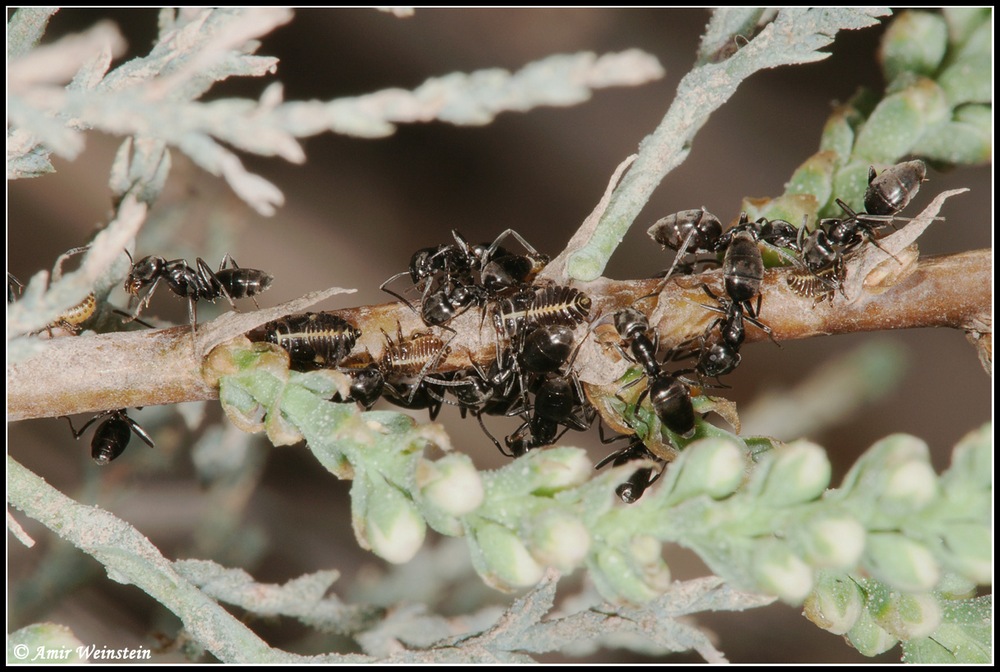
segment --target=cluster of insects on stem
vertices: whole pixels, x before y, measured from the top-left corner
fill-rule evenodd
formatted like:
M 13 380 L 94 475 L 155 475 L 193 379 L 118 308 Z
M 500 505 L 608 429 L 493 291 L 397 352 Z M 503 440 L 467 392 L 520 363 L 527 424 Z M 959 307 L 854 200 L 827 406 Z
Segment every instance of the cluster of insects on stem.
M 774 250 L 793 268 L 786 276 L 791 291 L 819 302 L 843 292 L 844 270 L 851 255 L 868 245 L 877 247 L 886 227 L 894 227 L 927 174 L 921 161 L 908 161 L 879 172 L 871 168 L 862 213 L 836 198 L 842 217 L 820 219 L 812 228 L 766 217 L 753 221 L 744 213 L 726 230 L 719 218 L 704 209 L 684 210 L 660 219 L 648 229 L 651 239 L 677 253 L 662 282 L 677 274 L 693 275 L 705 266 L 721 266 L 723 291 L 700 285 L 707 301 L 696 304 L 715 316 L 701 334 L 663 353 L 649 317 L 657 292 L 608 314 L 591 315 L 594 300 L 580 288 L 538 279 L 549 260 L 516 231 L 505 230 L 491 242 L 475 244 L 453 230 L 452 241 L 415 251 L 407 269 L 387 279 L 380 287 L 417 315 L 426 327 L 406 333 L 398 322 L 394 334 L 381 330 L 381 353 L 354 352 L 363 330 L 337 313 L 315 312 L 285 316 L 248 333 L 250 340 L 269 343 L 285 351 L 295 370 L 336 369 L 350 377 L 349 392 L 332 396 L 331 402 L 354 402 L 369 410 L 380 398 L 407 409 L 427 409 L 433 421 L 445 404 L 456 406 L 462 417 L 474 416 L 485 435 L 504 454 L 515 457 L 555 443 L 567 431 L 585 431 L 598 422 L 603 442 L 628 441 L 596 465 L 647 461 L 616 489 L 621 500 L 634 503 L 655 480 L 674 453 L 693 437 L 700 420 L 693 401 L 709 388 L 727 388 L 721 379 L 739 367 L 748 327 L 758 329 L 777 343 L 762 313 L 761 287 L 765 267 L 761 246 Z M 264 271 L 239 267 L 228 254 L 215 272 L 199 257 L 194 265 L 150 255 L 132 263 L 125 285 L 134 309 L 125 320 L 138 319 L 161 283 L 188 303 L 192 334 L 197 326 L 197 302 L 253 298 L 269 287 L 274 278 Z M 618 341 L 610 345 L 637 373 L 614 394 L 623 409 L 620 424 L 632 432 L 607 440 L 597 411 L 586 395 L 574 364 L 581 347 L 599 325 L 612 322 Z M 473 307 L 480 312 L 479 328 L 491 331 L 494 357 L 458 370 L 442 368 L 457 334 L 450 322 Z M 91 443 L 94 460 L 103 465 L 120 456 L 133 432 L 152 447 L 152 439 L 120 408 L 92 417 L 74 437 L 102 418 Z M 520 426 L 500 440 L 486 427 L 488 416 L 520 418 Z M 659 421 L 655 438 L 639 417 L 643 412 Z M 8 296 L 11 301 L 17 289 L 9 277 Z M 77 324 L 75 315 L 66 315 L 60 323 Z M 394 289 L 405 278 L 411 286 Z M 675 363 L 689 361 L 685 369 Z

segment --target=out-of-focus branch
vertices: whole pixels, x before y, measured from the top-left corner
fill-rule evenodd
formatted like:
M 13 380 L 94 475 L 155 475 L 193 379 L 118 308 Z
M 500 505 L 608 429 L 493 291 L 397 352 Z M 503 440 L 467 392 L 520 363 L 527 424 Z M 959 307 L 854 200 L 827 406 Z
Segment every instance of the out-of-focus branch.
M 156 331 L 120 333 L 59 338 L 41 342 L 32 357 L 7 366 L 8 420 L 15 420 L 217 398 L 217 390 L 203 374 L 189 326 Z M 919 260 L 908 274 L 885 287 L 875 284 L 850 301 L 839 295 L 820 304 L 791 292 L 785 277 L 791 269 L 768 270 L 762 285 L 762 317 L 779 341 L 829 334 L 921 327 L 947 327 L 965 330 L 991 342 L 992 250 L 986 249 Z M 611 328 L 609 314 L 644 297 L 653 313 L 662 348 L 670 348 L 699 335 L 718 314 L 699 305 L 711 303 L 701 287 L 704 283 L 721 294 L 721 270 L 671 278 L 656 301 L 650 296 L 661 282 L 657 279 L 626 281 L 601 280 L 577 285 L 592 298 L 593 337 L 587 338 L 574 365 L 582 381 L 605 385 L 620 376 L 626 365 L 613 350 L 598 344 Z M 356 324 L 364 332 L 354 350 L 378 357 L 386 342 L 382 330 L 394 336 L 398 322 L 404 334 L 427 329 L 415 312 L 399 302 L 341 310 L 337 313 Z M 496 337 L 489 315 L 484 322 L 481 311 L 470 310 L 450 323 L 456 332 L 442 370 L 466 367 L 471 358 L 486 366 L 495 355 Z M 246 332 L 287 312 L 302 311 L 316 296 L 279 307 L 250 313 L 230 313 L 198 327 L 198 352 L 207 353 L 213 345 Z M 747 342 L 767 338 L 759 329 L 748 328 Z

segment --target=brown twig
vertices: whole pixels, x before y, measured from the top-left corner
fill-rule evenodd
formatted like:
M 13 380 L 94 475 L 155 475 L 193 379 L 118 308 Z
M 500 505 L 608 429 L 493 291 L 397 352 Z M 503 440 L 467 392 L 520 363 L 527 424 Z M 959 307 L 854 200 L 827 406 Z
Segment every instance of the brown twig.
M 189 326 L 156 331 L 87 335 L 42 341 L 33 356 L 7 366 L 8 420 L 15 420 L 217 398 L 217 391 L 204 377 Z M 907 276 L 894 278 L 890 286 L 872 285 L 850 301 L 839 295 L 819 305 L 790 291 L 785 278 L 791 269 L 769 269 L 762 284 L 764 319 L 779 341 L 829 334 L 921 327 L 947 327 L 965 330 L 991 343 L 992 251 L 987 249 L 919 260 Z M 671 278 L 656 302 L 651 296 L 661 280 L 614 281 L 603 279 L 578 286 L 593 298 L 592 317 L 599 318 L 648 296 L 662 348 L 670 348 L 701 334 L 717 314 L 699 306 L 709 300 L 701 288 L 704 283 L 721 292 L 721 272 L 717 270 L 697 275 Z M 363 330 L 355 351 L 368 350 L 377 357 L 385 342 L 380 330 L 395 333 L 397 319 L 405 333 L 426 328 L 414 312 L 399 302 L 336 311 Z M 450 324 L 457 332 L 442 370 L 465 367 L 471 358 L 486 366 L 495 354 L 495 334 L 489 319 L 484 322 L 480 311 L 470 310 Z M 272 310 L 226 315 L 199 327 L 199 349 L 206 354 L 211 345 L 244 333 L 264 322 L 304 308 L 314 296 Z M 606 385 L 626 368 L 613 351 L 597 345 L 608 320 L 594 319 L 597 338 L 588 338 L 575 364 L 583 381 Z M 767 338 L 759 329 L 749 328 L 747 342 Z

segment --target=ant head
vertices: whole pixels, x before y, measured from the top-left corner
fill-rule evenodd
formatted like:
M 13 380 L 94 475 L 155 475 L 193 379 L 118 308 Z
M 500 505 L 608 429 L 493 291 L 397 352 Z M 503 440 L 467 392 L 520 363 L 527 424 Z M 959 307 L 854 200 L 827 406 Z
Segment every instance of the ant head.
M 130 273 L 126 279 L 124 287 L 127 293 L 134 295 L 138 293 L 140 289 L 156 281 L 163 273 L 165 261 L 162 257 L 148 256 L 133 264 Z

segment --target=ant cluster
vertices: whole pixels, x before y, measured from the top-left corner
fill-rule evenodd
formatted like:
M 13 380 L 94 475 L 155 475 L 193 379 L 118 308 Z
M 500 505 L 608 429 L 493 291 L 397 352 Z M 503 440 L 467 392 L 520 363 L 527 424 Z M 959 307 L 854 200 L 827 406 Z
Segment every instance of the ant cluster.
M 369 410 L 379 398 L 409 409 L 427 409 L 433 421 L 445 404 L 457 406 L 463 418 L 473 414 L 493 445 L 510 457 L 555 443 L 567 430 L 589 430 L 598 414 L 585 396 L 574 365 L 580 347 L 604 316 L 591 317 L 592 299 L 579 289 L 535 280 L 550 258 L 537 252 L 520 234 L 508 228 L 491 243 L 471 244 L 455 230 L 454 242 L 420 249 L 412 255 L 408 269 L 389 278 L 380 287 L 418 314 L 427 327 L 405 335 L 398 322 L 395 335 L 382 330 L 384 346 L 380 355 L 352 352 L 363 332 L 354 324 L 333 312 L 289 315 L 250 332 L 250 339 L 283 347 L 294 370 L 337 369 L 351 377 L 349 393 L 335 395 L 332 401 L 354 401 Z M 659 220 L 647 232 L 655 241 L 678 252 L 662 283 L 676 273 L 692 274 L 705 265 L 721 266 L 724 290 L 720 294 L 701 284 L 711 303 L 696 304 L 717 315 L 700 335 L 659 356 L 658 336 L 638 302 L 609 316 L 621 341 L 612 346 L 640 374 L 620 389 L 617 397 L 625 406 L 621 419 L 634 433 L 608 439 L 604 443 L 626 438 L 629 444 L 598 462 L 597 468 L 640 460 L 654 464 L 639 469 L 615 491 L 624 502 L 635 502 L 656 479 L 682 441 L 693 439 L 697 427 L 694 401 L 704 387 L 725 387 L 720 378 L 738 368 L 748 323 L 775 340 L 771 328 L 761 320 L 763 265 L 761 244 L 776 251 L 794 267 L 785 277 L 792 291 L 820 302 L 842 291 L 848 257 L 868 243 L 880 248 L 878 237 L 915 195 L 927 171 L 921 161 L 909 161 L 877 173 L 870 168 L 864 212 L 856 212 L 837 198 L 844 217 L 821 219 L 811 231 L 782 220 L 751 220 L 744 212 L 734 226 L 724 232 L 721 220 L 704 209 L 682 211 Z M 134 263 L 124 286 L 133 296 L 150 286 L 136 313 L 147 305 L 160 280 L 189 303 L 192 331 L 196 328 L 196 301 L 252 297 L 268 288 L 272 276 L 254 269 L 240 269 L 228 254 L 215 273 L 200 258 L 193 270 L 185 261 L 148 257 Z M 481 328 L 489 321 L 495 336 L 495 355 L 487 366 L 473 362 L 463 370 L 444 370 L 456 333 L 448 323 L 474 306 L 481 311 Z M 121 409 L 103 412 L 89 421 L 77 436 L 97 419 L 108 416 L 96 431 L 92 447 L 95 460 L 104 465 L 122 452 L 132 432 L 152 446 L 149 436 Z M 485 427 L 484 416 L 517 417 L 522 423 L 501 442 Z M 645 400 L 663 429 L 640 437 L 638 411 Z M 407 276 L 419 298 L 413 302 L 388 286 Z M 626 402 L 621 393 L 640 383 L 646 384 L 633 402 Z M 691 368 L 668 370 L 668 362 L 693 358 Z M 501 244 L 512 237 L 525 249 L 519 255 Z M 669 436 L 666 448 L 654 435 Z
M 385 346 L 377 359 L 367 352 L 348 357 L 361 331 L 335 314 L 311 313 L 276 320 L 251 333 L 251 339 L 278 344 L 288 351 L 292 367 L 302 370 L 337 367 L 352 379 L 348 396 L 335 396 L 335 401 L 356 401 L 368 409 L 381 397 L 406 409 L 427 409 L 433 420 L 445 403 L 459 407 L 462 417 L 474 414 L 486 434 L 502 453 L 514 456 L 555 442 L 563 431 L 588 429 L 596 414 L 586 400 L 572 365 L 578 348 L 575 329 L 588 319 L 592 300 L 574 287 L 534 284 L 534 278 L 550 259 L 539 253 L 516 232 L 507 229 L 490 244 L 471 244 L 455 230 L 454 243 L 425 248 L 413 253 L 408 270 L 390 277 L 380 288 L 405 302 L 429 328 L 437 327 L 452 334 L 447 340 L 427 329 L 404 335 L 398 323 L 395 337 L 383 331 Z M 496 358 L 486 367 L 475 364 L 465 370 L 445 371 L 438 366 L 450 354 L 455 332 L 447 323 L 475 305 L 482 310 L 482 326 L 488 317 L 496 334 Z M 501 443 L 485 427 L 483 415 L 520 417 L 523 423 Z M 387 286 L 407 275 L 421 298 L 414 304 Z M 525 254 L 516 254 L 500 244 L 512 236 L 525 248 Z

